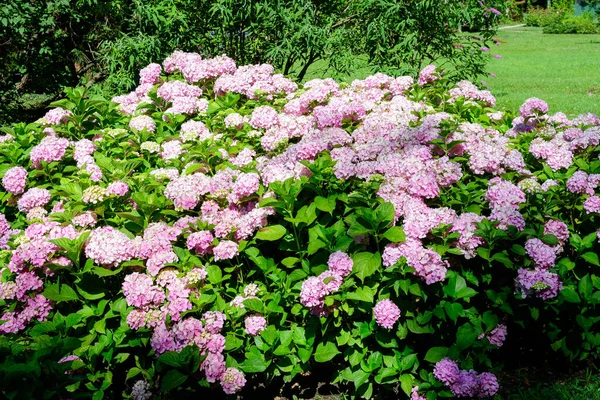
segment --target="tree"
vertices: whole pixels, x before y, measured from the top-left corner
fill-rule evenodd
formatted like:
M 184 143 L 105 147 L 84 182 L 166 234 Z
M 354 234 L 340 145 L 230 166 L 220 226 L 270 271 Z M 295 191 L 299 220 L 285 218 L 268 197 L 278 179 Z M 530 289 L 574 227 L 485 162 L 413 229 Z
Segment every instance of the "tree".
M 369 66 L 371 70 L 397 74 L 414 73 L 430 62 L 446 64 L 452 78 L 474 78 L 484 72 L 487 58 L 481 50 L 490 44 L 499 18 L 497 10 L 505 8 L 505 0 L 462 0 L 159 0 L 150 2 L 139 0 L 30 0 L 8 0 L 0 11 L 0 67 L 0 120 L 31 119 L 40 115 L 39 107 L 59 96 L 61 88 L 81 84 L 92 87 L 93 91 L 111 95 L 132 89 L 136 83 L 136 72 L 149 63 L 163 59 L 174 50 L 195 51 L 207 57 L 226 53 L 238 63 L 271 63 L 282 72 L 300 80 L 304 79 L 310 66 L 322 61 L 328 73 L 339 77 L 360 66 Z M 26 100 L 37 94 L 32 111 L 27 113 Z

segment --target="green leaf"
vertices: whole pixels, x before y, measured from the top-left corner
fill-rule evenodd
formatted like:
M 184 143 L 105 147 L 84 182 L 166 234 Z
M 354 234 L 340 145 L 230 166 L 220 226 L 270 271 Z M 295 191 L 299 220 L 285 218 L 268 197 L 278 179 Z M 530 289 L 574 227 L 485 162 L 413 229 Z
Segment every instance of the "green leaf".
M 379 252 L 373 253 L 367 252 L 364 252 L 356 254 L 352 257 L 354 263 L 353 268 L 353 272 L 357 275 L 359 279 L 363 282 L 366 277 L 371 276 L 374 272 L 378 270 L 381 265 L 381 257 Z
M 255 298 L 250 298 L 243 301 L 244 304 L 247 309 L 259 312 L 260 313 L 264 313 L 264 306 L 262 300 Z
M 265 361 L 264 357 L 261 353 L 260 356 L 256 353 L 247 353 L 247 356 L 250 355 L 250 357 L 246 359 L 243 363 L 238 366 L 243 372 L 252 373 L 263 372 L 266 370 L 270 363 Z M 258 351 L 258 349 L 255 350 Z
M 584 299 L 588 299 L 591 295 L 593 290 L 593 286 L 591 278 L 589 274 L 587 274 L 579 281 L 578 286 L 578 290 L 580 294 Z
M 404 391 L 407 396 L 410 396 L 411 394 L 412 389 L 413 385 L 413 376 L 409 374 L 404 374 L 400 376 L 400 381 L 402 390 Z
M 281 239 L 286 233 L 286 228 L 281 225 L 272 225 L 259 229 L 255 237 L 258 239 L 266 241 L 273 241 Z
M 375 217 L 379 224 L 379 228 L 384 228 L 390 225 L 393 221 L 395 217 L 395 210 L 393 204 L 390 202 L 384 202 L 375 209 Z
M 600 266 L 600 260 L 597 254 L 593 252 L 588 252 L 581 255 L 582 258 L 589 263 L 596 266 Z
M 458 328 L 456 336 L 456 344 L 459 349 L 463 350 L 467 348 L 473 344 L 479 335 L 479 333 L 471 323 L 466 323 Z
M 571 286 L 567 286 L 562 289 L 560 293 L 561 293 L 567 302 L 572 303 L 579 303 L 582 301 L 581 300 L 575 289 Z
M 420 326 L 414 319 L 410 319 L 408 320 L 407 321 L 407 326 L 410 331 L 416 334 L 422 334 L 433 333 L 434 331 L 433 327 L 429 325 L 425 326 Z
M 444 308 L 448 317 L 454 321 L 456 323 L 458 317 L 463 315 L 463 306 L 459 303 L 448 303 L 448 302 L 444 304 Z
M 348 293 L 346 298 L 350 300 L 355 300 L 362 301 L 370 303 L 372 303 L 374 299 L 375 291 L 369 287 L 365 286 L 366 287 L 360 287 L 354 292 L 352 292 Z
M 405 371 L 408 370 L 413 367 L 413 366 L 417 360 L 417 355 L 413 353 L 405 356 L 400 359 L 399 366 L 401 371 Z
M 340 353 L 335 344 L 331 342 L 327 342 L 325 343 L 319 343 L 314 354 L 314 357 L 317 362 L 325 362 L 329 361 L 334 358 L 337 354 L 341 354 Z
M 428 361 L 432 363 L 436 363 L 441 360 L 445 357 L 448 351 L 448 347 L 432 347 L 426 354 L 424 358 L 424 360 Z
M 161 387 L 161 392 L 167 392 L 173 389 L 178 387 L 182 384 L 187 380 L 187 375 L 183 374 L 177 370 L 171 370 L 162 378 Z
M 314 200 L 317 209 L 332 214 L 335 209 L 336 203 L 336 198 L 332 196 L 325 198 L 321 196 L 317 196 Z
M 382 235 L 392 243 L 404 242 L 406 240 L 406 236 L 402 228 L 398 226 L 394 226 L 390 228 Z
M 558 245 L 559 243 L 559 242 L 556 236 L 551 234 L 546 234 L 541 237 L 541 239 L 544 243 L 552 246 L 554 245 Z
M 118 274 L 122 271 L 122 267 L 118 268 L 119 269 L 112 270 L 107 268 L 95 266 L 92 271 L 97 275 L 101 277 L 113 276 Z
M 69 301 L 74 301 L 79 299 L 76 292 L 69 286 L 65 284 L 61 285 L 57 284 L 53 284 L 47 285 L 42 294 L 45 297 L 50 300 L 57 302 L 57 303 Z
M 174 367 L 179 367 L 181 366 L 179 353 L 174 351 L 167 351 L 159 356 L 158 359 L 160 362 L 168 365 Z

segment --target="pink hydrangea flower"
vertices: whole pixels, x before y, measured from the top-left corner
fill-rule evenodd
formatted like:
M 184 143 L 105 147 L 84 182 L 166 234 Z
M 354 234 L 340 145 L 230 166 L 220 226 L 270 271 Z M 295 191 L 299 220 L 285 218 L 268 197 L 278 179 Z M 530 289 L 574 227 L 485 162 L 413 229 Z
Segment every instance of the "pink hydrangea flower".
M 51 199 L 51 195 L 49 191 L 45 189 L 37 188 L 32 188 L 25 192 L 22 196 L 18 201 L 17 204 L 19 211 L 24 212 L 28 211 L 36 207 L 42 207 L 46 205 Z
M 262 331 L 266 328 L 267 324 L 265 317 L 258 316 L 250 316 L 246 317 L 245 322 L 245 330 L 249 335 L 254 336 L 258 335 Z
M 159 82 L 159 78 L 162 71 L 162 67 L 158 64 L 152 63 L 140 70 L 140 85 L 145 84 L 149 84 L 153 85 Z
M 107 226 L 93 230 L 89 237 L 85 249 L 86 257 L 90 258 L 99 265 L 116 267 L 123 262 L 131 259 L 131 240 L 123 233 L 111 227 Z
M 115 181 L 109 185 L 106 190 L 106 193 L 109 195 L 123 196 L 129 191 L 129 187 L 127 183 L 120 181 Z
M 439 75 L 436 72 L 436 66 L 431 64 L 429 65 L 428 65 L 420 72 L 418 80 L 418 84 L 421 86 L 439 79 Z
M 72 115 L 71 111 L 59 107 L 48 111 L 43 118 L 49 125 L 57 125 L 63 123 L 67 121 L 67 117 Z
M 379 301 L 373 310 L 374 316 L 377 324 L 387 329 L 391 329 L 399 318 L 401 314 L 400 310 L 392 301 L 388 299 L 383 300 Z
M 134 129 L 138 131 L 141 131 L 145 129 L 149 132 L 154 132 L 156 128 L 156 124 L 152 118 L 148 116 L 144 115 L 140 115 L 132 118 L 129 124 L 129 129 Z
M 545 244 L 540 239 L 534 238 L 526 241 L 525 245 L 525 249 L 527 253 L 534 261 L 538 267 L 546 269 L 553 267 L 555 265 L 556 257 L 556 253 L 553 247 Z
M 214 259 L 215 261 L 231 259 L 239 254 L 239 249 L 238 244 L 232 241 L 226 240 L 222 240 L 218 245 L 213 248 Z
M 224 392 L 227 394 L 233 394 L 237 392 L 245 386 L 246 380 L 242 372 L 235 368 L 227 368 L 221 377 L 220 382 Z
M 353 266 L 353 261 L 348 254 L 341 251 L 336 251 L 329 256 L 328 263 L 329 270 L 341 276 L 342 278 L 347 276 L 351 273 Z
M 5 175 L 2 179 L 2 184 L 6 190 L 8 192 L 15 195 L 21 194 L 25 191 L 27 174 L 27 170 L 23 167 L 17 166 L 18 167 L 13 167 L 6 171 Z

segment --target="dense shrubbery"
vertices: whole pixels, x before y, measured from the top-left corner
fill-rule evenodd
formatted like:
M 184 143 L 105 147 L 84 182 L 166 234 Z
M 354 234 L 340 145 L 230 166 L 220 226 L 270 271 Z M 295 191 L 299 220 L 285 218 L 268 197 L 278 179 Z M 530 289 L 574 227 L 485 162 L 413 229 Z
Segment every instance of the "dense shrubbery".
M 301 88 L 266 65 L 237 67 L 230 58 L 202 59 L 196 54 L 176 52 L 161 65 L 147 65 L 135 91 L 110 102 L 74 89 L 39 121 L 3 129 L 1 152 L 0 259 L 4 265 L 0 287 L 0 380 L 6 398 L 99 398 L 126 395 L 142 400 L 153 395 L 173 398 L 204 390 L 211 396 L 252 388 L 259 382 L 291 382 L 325 362 L 336 371 L 334 381 L 357 396 L 366 397 L 401 390 L 413 400 L 452 396 L 490 397 L 499 387 L 495 376 L 506 359 L 532 349 L 554 350 L 574 361 L 598 356 L 600 285 L 596 213 L 600 213 L 600 198 L 594 194 L 600 180 L 600 118 L 590 114 L 570 120 L 563 114 L 548 115 L 547 103 L 529 98 L 517 117 L 494 110 L 495 97 L 464 80 L 453 87 L 430 65 L 417 79 L 379 74 L 343 86 L 330 79 L 309 81 Z
M 575 16 L 571 8 L 553 8 L 545 9 L 537 8 L 529 11 L 524 16 L 524 21 L 528 26 L 545 28 L 542 32 L 552 34 L 595 34 L 600 32 L 600 25 L 592 12 L 586 12 L 581 15 Z
M 428 61 L 446 62 L 457 78 L 474 78 L 484 72 L 487 56 L 478 50 L 490 43 L 506 0 L 447 2 L 443 6 L 428 0 L 406 2 L 362 0 L 358 1 L 262 0 L 249 1 L 229 0 L 164 0 L 148 2 L 137 0 L 72 0 L 30 1 L 8 0 L 0 9 L 0 122 L 34 120 L 43 115 L 43 105 L 57 98 L 64 86 L 89 86 L 93 92 L 111 96 L 135 87 L 136 72 L 149 63 L 163 59 L 175 49 L 200 52 L 205 57 L 227 54 L 241 64 L 269 62 L 286 75 L 302 80 L 308 67 L 323 60 L 330 74 L 343 74 L 355 69 L 358 62 L 380 72 L 407 73 L 416 74 Z

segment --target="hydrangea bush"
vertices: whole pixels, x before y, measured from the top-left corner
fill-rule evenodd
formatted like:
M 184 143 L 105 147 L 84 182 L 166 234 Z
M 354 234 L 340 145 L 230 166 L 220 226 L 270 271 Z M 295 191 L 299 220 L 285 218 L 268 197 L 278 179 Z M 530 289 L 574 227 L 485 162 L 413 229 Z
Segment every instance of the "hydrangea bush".
M 169 398 L 191 391 L 230 395 L 255 388 L 258 381 L 280 387 L 324 362 L 334 371 L 332 381 L 363 398 L 400 391 L 412 399 L 494 396 L 502 382 L 494 375 L 517 350 L 545 346 L 574 361 L 598 356 L 600 283 L 596 213 L 600 212 L 600 199 L 594 193 L 600 181 L 600 119 L 591 113 L 571 119 L 560 113 L 549 116 L 546 102 L 529 98 L 516 115 L 496 110 L 494 96 L 465 81 L 452 85 L 431 65 L 417 79 L 379 74 L 344 85 L 330 79 L 314 79 L 300 87 L 267 65 L 238 66 L 226 56 L 203 60 L 198 54 L 175 52 L 160 65 L 152 64 L 140 71 L 140 85 L 132 92 L 107 101 L 73 88 L 41 121 L 4 128 L 0 141 L 0 250 L 0 376 L 3 396 L 10 398 Z

